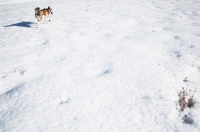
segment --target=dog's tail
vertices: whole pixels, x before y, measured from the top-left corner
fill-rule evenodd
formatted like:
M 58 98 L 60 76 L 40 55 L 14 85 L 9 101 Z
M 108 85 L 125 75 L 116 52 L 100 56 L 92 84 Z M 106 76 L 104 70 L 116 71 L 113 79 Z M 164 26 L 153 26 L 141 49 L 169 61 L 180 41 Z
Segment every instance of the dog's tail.
M 40 7 L 36 7 L 35 10 L 35 14 L 39 14 L 38 13 L 40 9 Z

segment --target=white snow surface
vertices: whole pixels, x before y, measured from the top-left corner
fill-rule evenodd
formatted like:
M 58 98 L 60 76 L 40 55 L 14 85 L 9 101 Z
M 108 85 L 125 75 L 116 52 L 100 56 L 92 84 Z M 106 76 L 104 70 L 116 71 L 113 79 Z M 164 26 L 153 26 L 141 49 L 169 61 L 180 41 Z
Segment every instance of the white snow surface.
M 176 132 L 200 132 L 200 86 L 200 0 L 39 0 L 0 0 L 0 100 L 0 131 L 3 132 Z M 177 91 L 184 87 L 193 90 L 197 90 L 194 96 L 195 104 L 194 108 L 187 108 L 182 112 L 179 106 L 177 110 L 175 101 L 178 101 Z M 44 19 L 37 28 L 34 7 L 46 8 L 51 5 L 54 14 L 50 16 L 51 21 L 48 25 Z M 182 119 L 185 114 L 190 118 L 190 123 L 185 124 Z M 183 82 L 184 77 L 188 77 L 188 82 Z

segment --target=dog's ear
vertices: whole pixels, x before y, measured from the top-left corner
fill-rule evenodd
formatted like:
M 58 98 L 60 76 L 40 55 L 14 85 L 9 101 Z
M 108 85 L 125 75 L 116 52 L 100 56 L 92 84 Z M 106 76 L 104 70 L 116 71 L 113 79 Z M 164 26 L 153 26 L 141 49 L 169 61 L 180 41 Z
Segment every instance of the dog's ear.
M 49 7 L 48 5 L 48 9 L 51 9 L 50 5 Z

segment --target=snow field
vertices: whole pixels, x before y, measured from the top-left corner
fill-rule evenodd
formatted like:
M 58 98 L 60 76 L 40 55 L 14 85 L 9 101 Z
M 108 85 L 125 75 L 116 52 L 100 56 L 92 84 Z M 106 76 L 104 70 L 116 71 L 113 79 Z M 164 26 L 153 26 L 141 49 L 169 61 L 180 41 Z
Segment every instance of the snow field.
M 200 17 L 199 2 L 195 0 L 189 1 L 177 1 L 173 0 L 165 1 L 149 1 L 141 0 L 131 1 L 118 0 L 120 1 L 108 0 L 95 1 L 91 0 L 77 1 L 64 0 L 36 1 L 0 1 L 0 23 L 0 63 L 1 76 L 0 81 L 0 131 L 57 131 L 80 132 L 92 132 L 101 131 L 105 132 L 162 131 L 187 131 L 198 132 L 200 129 L 199 102 L 200 54 L 199 50 L 200 46 L 199 21 Z M 183 112 L 178 111 L 174 102 L 178 100 L 177 91 L 188 85 L 182 81 L 186 76 L 189 79 L 188 86 L 191 90 L 198 89 L 194 96 L 196 101 L 195 108 L 190 109 L 188 108 Z M 50 5 L 53 9 L 54 15 L 50 17 L 51 21 L 48 25 L 45 20 L 41 22 L 40 26 L 36 28 L 36 20 L 34 17 L 34 8 L 38 7 L 44 8 Z M 193 122 L 190 124 L 183 124 L 182 116 L 187 113 Z

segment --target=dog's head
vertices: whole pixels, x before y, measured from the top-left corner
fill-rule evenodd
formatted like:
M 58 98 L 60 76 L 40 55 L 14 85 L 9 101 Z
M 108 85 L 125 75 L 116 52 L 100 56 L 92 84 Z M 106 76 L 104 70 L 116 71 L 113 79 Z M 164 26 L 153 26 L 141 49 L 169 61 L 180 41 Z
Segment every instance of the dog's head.
M 51 7 L 49 5 L 48 8 L 49 12 L 53 15 L 53 11 Z

